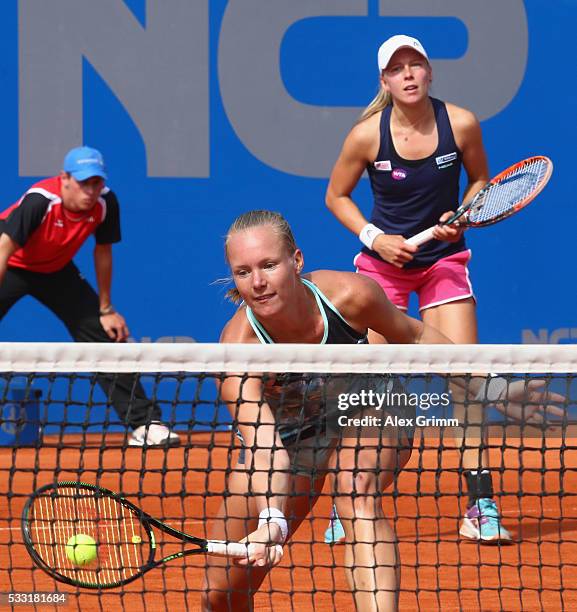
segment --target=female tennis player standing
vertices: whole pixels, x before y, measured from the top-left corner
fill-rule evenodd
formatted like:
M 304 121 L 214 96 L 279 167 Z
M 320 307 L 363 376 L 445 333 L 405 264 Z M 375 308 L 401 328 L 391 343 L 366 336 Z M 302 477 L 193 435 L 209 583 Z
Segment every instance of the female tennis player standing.
M 378 51 L 380 90 L 348 135 L 332 172 L 326 196 L 327 206 L 342 223 L 359 237 L 364 246 L 354 260 L 358 272 L 377 281 L 394 305 L 407 311 L 410 293 L 417 293 L 421 317 L 425 323 L 439 330 L 455 343 L 476 343 L 478 339 L 475 301 L 467 267 L 471 254 L 465 245 L 462 228 L 438 225 L 433 240 L 418 248 L 406 243 L 406 239 L 449 217 L 459 204 L 459 179 L 462 165 L 469 179 L 462 200 L 467 201 L 490 179 L 479 123 L 472 112 L 428 96 L 433 74 L 426 51 L 418 40 L 404 35 L 397 35 L 387 40 Z M 511 536 L 503 526 L 494 500 L 488 452 L 479 450 L 480 430 L 470 427 L 466 432 L 462 453 L 462 464 L 469 494 L 468 507 L 459 533 L 465 537 L 483 542 L 509 541 Z M 350 195 L 366 169 L 375 200 L 369 223 Z M 331 542 L 339 539 L 340 527 L 337 522 L 328 526 L 325 540 Z M 481 423 L 481 408 L 467 409 L 466 423 Z M 456 418 L 465 423 L 463 403 L 458 393 L 454 400 Z M 369 338 L 371 342 L 384 342 L 374 329 Z

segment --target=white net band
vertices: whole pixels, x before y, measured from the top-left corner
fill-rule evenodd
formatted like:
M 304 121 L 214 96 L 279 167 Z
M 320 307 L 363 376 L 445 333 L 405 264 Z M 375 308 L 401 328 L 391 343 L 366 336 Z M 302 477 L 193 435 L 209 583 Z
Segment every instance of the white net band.
M 0 343 L 0 372 L 9 372 L 249 372 L 390 373 L 456 373 L 499 372 L 529 374 L 536 373 L 565 373 L 577 371 L 577 346 L 573 345 L 320 345 L 300 344 L 266 345 L 248 344 L 123 344 L 59 343 Z

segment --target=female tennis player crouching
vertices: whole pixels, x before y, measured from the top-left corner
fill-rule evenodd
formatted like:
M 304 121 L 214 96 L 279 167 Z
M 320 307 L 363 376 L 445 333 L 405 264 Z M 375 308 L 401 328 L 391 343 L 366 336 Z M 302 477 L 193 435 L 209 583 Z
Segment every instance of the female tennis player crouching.
M 346 534 L 345 568 L 358 611 L 393 610 L 397 609 L 400 566 L 395 534 L 382 512 L 380 493 L 388 488 L 410 457 L 411 431 L 381 430 L 381 437 L 340 437 L 338 444 L 320 429 L 330 396 L 342 390 L 343 379 L 270 374 L 260 377 L 229 373 L 220 386 L 221 398 L 227 403 L 247 448 L 246 462 L 232 471 L 225 486 L 227 494 L 213 525 L 211 538 L 257 543 L 248 559 L 237 561 L 209 556 L 204 587 L 204 608 L 208 610 L 252 610 L 252 599 L 271 567 L 281 560 L 281 545 L 289 540 L 317 501 L 326 475 L 330 476 L 336 496 L 336 506 Z M 410 317 L 392 305 L 376 282 L 359 274 L 322 270 L 301 276 L 304 260 L 285 218 L 271 211 L 251 211 L 236 218 L 227 235 L 225 249 L 235 286 L 231 293 L 245 302 L 224 328 L 221 343 L 365 343 L 368 327 L 394 343 L 450 343 L 440 332 Z M 378 385 L 385 377 L 372 377 L 372 382 Z

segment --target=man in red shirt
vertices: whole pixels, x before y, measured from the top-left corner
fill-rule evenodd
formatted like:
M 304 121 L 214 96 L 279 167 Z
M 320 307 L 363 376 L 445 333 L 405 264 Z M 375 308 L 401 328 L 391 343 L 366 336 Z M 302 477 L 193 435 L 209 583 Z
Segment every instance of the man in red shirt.
M 98 150 L 87 147 L 77 147 L 66 155 L 61 173 L 57 176 L 40 181 L 31 187 L 20 200 L 0 214 L 0 320 L 20 298 L 30 295 L 46 306 L 64 323 L 74 340 L 80 342 L 124 342 L 130 333 L 124 318 L 111 304 L 112 244 L 121 240 L 118 199 L 105 184 L 106 175 L 102 156 Z M 128 443 L 135 446 L 175 445 L 179 443 L 179 437 L 160 422 L 161 412 L 157 405 L 148 400 L 140 383 L 134 380 L 134 375 L 103 375 L 98 375 L 98 382 L 112 402 L 122 421 L 134 429 Z M 98 294 L 82 276 L 71 259 L 91 234 L 95 237 L 94 257 Z

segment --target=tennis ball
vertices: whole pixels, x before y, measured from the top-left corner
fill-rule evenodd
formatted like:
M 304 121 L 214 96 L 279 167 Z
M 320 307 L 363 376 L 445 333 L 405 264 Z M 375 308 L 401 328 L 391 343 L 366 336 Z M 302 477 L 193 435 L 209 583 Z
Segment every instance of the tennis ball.
M 76 566 L 84 566 L 89 564 L 97 558 L 97 545 L 95 541 L 91 536 L 84 534 L 76 534 L 69 539 L 66 545 L 66 554 L 69 560 Z

